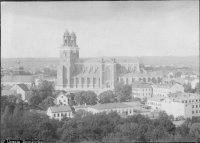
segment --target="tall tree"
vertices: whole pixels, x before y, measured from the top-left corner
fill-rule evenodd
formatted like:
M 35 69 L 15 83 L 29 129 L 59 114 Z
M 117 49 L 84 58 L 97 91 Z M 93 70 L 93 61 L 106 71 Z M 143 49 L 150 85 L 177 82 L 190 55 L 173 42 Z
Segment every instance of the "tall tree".
M 105 91 L 99 94 L 98 99 L 99 97 L 99 102 L 103 104 L 106 103 L 113 103 L 117 100 L 114 93 L 112 92 L 114 91 L 109 90 L 107 91 Z
M 126 85 L 118 84 L 115 86 L 114 92 L 118 100 L 118 102 L 123 102 L 127 100 L 131 99 L 132 88 L 131 85 L 127 85 L 126 83 Z

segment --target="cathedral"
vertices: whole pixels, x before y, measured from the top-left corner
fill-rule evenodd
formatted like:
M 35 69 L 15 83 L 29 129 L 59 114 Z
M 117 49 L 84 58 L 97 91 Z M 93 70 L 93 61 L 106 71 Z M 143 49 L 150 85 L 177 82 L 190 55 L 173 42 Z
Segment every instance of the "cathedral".
M 91 90 L 97 93 L 99 93 L 103 91 L 110 90 L 114 89 L 114 85 L 119 82 L 123 82 L 125 84 L 130 84 L 136 81 L 140 81 L 141 80 L 146 82 L 150 82 L 153 78 L 157 79 L 162 77 L 157 74 L 152 75 L 152 74 L 146 72 L 143 68 L 143 64 L 140 60 L 136 58 L 124 57 L 106 57 L 84 58 L 79 58 L 79 48 L 77 44 L 77 38 L 75 33 L 73 31 L 71 34 L 66 30 L 63 37 L 63 43 L 59 49 L 60 51 L 60 61 L 59 65 L 57 69 L 57 81 L 56 90 L 63 90 L 72 92 L 84 90 Z

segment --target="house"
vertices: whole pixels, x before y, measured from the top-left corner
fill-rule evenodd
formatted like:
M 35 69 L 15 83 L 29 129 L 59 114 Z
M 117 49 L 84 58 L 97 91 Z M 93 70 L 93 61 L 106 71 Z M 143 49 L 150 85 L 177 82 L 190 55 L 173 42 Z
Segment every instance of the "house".
M 194 89 L 196 88 L 197 83 L 199 83 L 199 79 L 195 79 L 191 81 L 191 88 Z
M 112 111 L 116 111 L 119 114 L 123 114 L 127 116 L 138 114 L 141 114 L 147 116 L 150 114 L 150 110 L 143 108 L 141 107 L 143 106 L 137 105 L 130 105 L 134 103 L 122 102 L 124 103 L 115 103 L 99 104 L 88 107 L 88 112 L 92 112 L 93 114 L 97 113 L 106 112 L 108 113 Z
M 151 106 L 152 111 L 157 109 L 161 110 L 161 104 L 162 100 L 166 99 L 164 98 L 166 97 L 155 95 L 152 97 L 147 99 L 147 101 L 146 105 Z
M 53 106 L 48 108 L 47 111 L 47 115 L 51 118 L 57 119 L 60 120 L 64 117 L 72 118 L 73 116 L 73 114 L 70 106 L 66 105 L 61 105 L 57 106 Z
M 179 116 L 183 116 L 185 118 L 192 118 L 194 116 L 200 116 L 200 96 L 199 94 L 189 93 L 172 93 L 174 94 L 170 94 L 169 97 L 164 100 L 163 101 L 162 105 L 162 109 L 166 111 L 166 113 L 171 114 L 175 117 L 175 118 Z
M 13 86 L 10 90 L 12 90 L 16 91 L 16 94 L 21 94 L 23 102 L 24 101 L 28 101 L 30 98 L 31 97 L 30 90 L 25 84 L 21 83 L 22 84 L 17 84 Z
M 64 92 L 60 92 L 56 97 L 54 100 L 54 103 L 57 105 L 68 105 L 69 101 L 69 97 L 68 97 L 70 93 Z
M 153 96 L 155 95 L 162 96 L 163 96 L 163 97 L 168 95 L 169 93 L 184 92 L 184 88 L 183 85 L 177 83 L 172 81 L 173 82 L 159 84 L 153 85 L 152 84 L 153 92 Z
M 6 75 L 4 76 L 3 76 L 1 80 L 1 84 L 4 86 L 9 86 L 7 85 L 11 86 L 15 86 L 13 85 L 24 83 L 22 84 L 28 85 L 26 86 L 30 89 L 35 86 L 34 77 L 35 76 L 25 75 Z
M 151 97 L 153 92 L 152 87 L 149 83 L 143 82 L 134 82 L 132 85 L 132 95 L 133 97 L 142 99 Z

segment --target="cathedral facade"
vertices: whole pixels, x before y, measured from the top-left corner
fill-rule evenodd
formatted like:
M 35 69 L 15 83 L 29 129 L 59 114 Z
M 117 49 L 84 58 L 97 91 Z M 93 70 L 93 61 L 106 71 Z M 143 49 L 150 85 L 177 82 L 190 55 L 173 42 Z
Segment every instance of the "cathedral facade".
M 97 93 L 107 90 L 111 90 L 114 89 L 115 84 L 119 82 L 123 82 L 125 84 L 130 84 L 133 82 L 141 80 L 148 82 L 152 80 L 152 75 L 148 73 L 143 70 L 143 64 L 140 60 L 136 58 L 124 57 L 107 57 L 85 58 L 79 58 L 79 48 L 77 44 L 76 34 L 73 31 L 71 34 L 66 30 L 63 37 L 63 45 L 59 48 L 60 52 L 60 63 L 57 69 L 57 82 L 56 89 L 59 90 L 72 91 L 91 90 Z M 153 78 L 161 78 L 161 75 L 155 75 Z

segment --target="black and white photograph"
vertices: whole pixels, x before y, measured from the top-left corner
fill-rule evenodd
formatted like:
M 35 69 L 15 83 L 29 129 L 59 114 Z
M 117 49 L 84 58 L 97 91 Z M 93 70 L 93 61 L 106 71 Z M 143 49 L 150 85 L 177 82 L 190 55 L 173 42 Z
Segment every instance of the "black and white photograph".
M 1 2 L 1 142 L 20 143 L 32 142 L 37 143 L 119 143 L 174 142 L 200 142 L 200 97 L 199 72 L 199 0 L 179 0 L 159 1 L 154 1 L 40 1 Z

